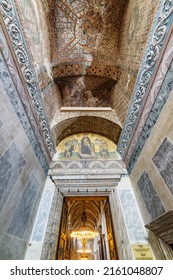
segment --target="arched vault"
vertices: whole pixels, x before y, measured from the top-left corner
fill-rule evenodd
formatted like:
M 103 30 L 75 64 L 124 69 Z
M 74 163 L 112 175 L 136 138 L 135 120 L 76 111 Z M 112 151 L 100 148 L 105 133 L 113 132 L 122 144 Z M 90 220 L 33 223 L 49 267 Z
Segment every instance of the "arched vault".
M 121 128 L 119 125 L 108 120 L 100 117 L 84 116 L 78 116 L 80 117 L 76 117 L 68 119 L 59 123 L 52 128 L 52 135 L 57 146 L 62 140 L 71 135 L 79 133 L 93 133 L 102 135 L 113 141 L 116 145 L 118 143 L 119 137 L 121 133 Z

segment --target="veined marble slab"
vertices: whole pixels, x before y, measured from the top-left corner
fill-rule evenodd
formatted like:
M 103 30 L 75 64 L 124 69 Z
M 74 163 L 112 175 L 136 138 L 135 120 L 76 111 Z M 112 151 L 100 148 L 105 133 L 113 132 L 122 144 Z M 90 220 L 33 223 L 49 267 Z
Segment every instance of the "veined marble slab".
M 131 190 L 129 189 L 118 189 L 118 193 L 121 204 L 121 206 L 127 229 L 128 234 L 130 241 L 131 242 L 135 243 L 136 242 L 145 242 L 147 239 L 145 234 L 144 227 L 141 220 L 137 207 L 134 196 Z
M 144 202 L 150 216 L 151 220 L 154 220 L 165 212 L 165 210 L 159 197 L 156 192 L 147 172 L 144 172 L 140 178 L 137 183 L 142 196 Z
M 43 194 L 43 195 L 38 213 L 35 224 L 31 239 L 31 242 L 42 242 L 44 237 L 45 232 L 48 219 L 51 206 L 53 195 L 54 192 L 51 190 L 45 190 Z
M 8 198 L 18 179 L 19 178 L 24 166 L 26 162 L 23 157 L 16 145 L 15 143 L 12 143 L 10 147 L 9 148 L 0 159 L 0 213 L 6 203 Z
M 152 159 L 164 181 L 172 194 L 173 194 L 173 143 L 171 143 L 166 137 L 163 142 L 154 156 L 153 159 Z
M 7 232 L 8 233 L 22 239 L 24 235 L 27 225 L 30 215 L 32 211 L 37 193 L 39 189 L 39 183 L 33 173 L 31 173 L 22 196 L 18 204 L 11 222 Z

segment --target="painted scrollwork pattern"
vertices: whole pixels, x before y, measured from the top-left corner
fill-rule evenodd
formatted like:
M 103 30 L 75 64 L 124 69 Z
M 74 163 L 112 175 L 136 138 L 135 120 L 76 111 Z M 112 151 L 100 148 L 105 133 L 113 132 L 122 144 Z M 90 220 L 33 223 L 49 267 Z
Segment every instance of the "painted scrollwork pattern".
M 11 40 L 14 48 L 15 53 L 17 58 L 24 77 L 26 82 L 26 85 L 32 101 L 33 106 L 39 121 L 40 125 L 46 144 L 51 156 L 53 156 L 55 152 L 53 142 L 50 133 L 48 124 L 46 119 L 44 110 L 42 106 L 41 98 L 36 79 L 34 71 L 28 55 L 25 40 L 23 36 L 22 30 L 19 22 L 15 6 L 14 1 L 6 0 L 0 0 L 0 7 L 3 18 L 5 24 Z
M 142 105 L 143 99 L 147 91 L 147 88 L 152 77 L 157 60 L 160 54 L 161 49 L 165 40 L 171 21 L 173 8 L 173 4 L 172 0 L 166 0 L 162 2 L 161 7 L 157 18 L 154 27 L 151 37 L 150 43 L 143 61 L 141 70 L 140 70 L 137 81 L 130 107 L 129 112 L 126 118 L 124 126 L 119 142 L 117 151 L 122 156 L 120 157 L 124 158 L 127 147 L 132 135 L 138 115 L 140 109 Z

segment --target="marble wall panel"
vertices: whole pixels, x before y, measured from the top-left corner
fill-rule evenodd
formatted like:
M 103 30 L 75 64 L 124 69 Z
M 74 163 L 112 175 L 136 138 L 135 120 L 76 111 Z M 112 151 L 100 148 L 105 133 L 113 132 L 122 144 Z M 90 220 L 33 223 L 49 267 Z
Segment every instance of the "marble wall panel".
M 61 193 L 55 188 L 54 196 L 53 197 L 50 211 L 46 229 L 42 251 L 41 256 L 41 260 L 46 260 L 50 259 L 51 260 L 56 259 L 56 255 L 57 245 L 59 237 L 60 231 L 60 226 L 62 209 L 63 201 L 63 197 Z
M 162 57 L 162 49 L 163 45 L 167 42 L 166 38 L 172 23 L 172 2 L 165 0 L 160 2 L 160 7 L 154 21 L 152 25 L 152 29 L 149 41 L 139 70 L 133 95 L 129 109 L 123 128 L 119 142 L 118 147 L 118 152 L 123 159 L 126 152 L 127 148 L 135 129 L 138 122 L 138 117 L 141 111 L 143 104 L 145 104 L 145 98 L 147 91 L 149 85 L 151 84 L 153 76 L 155 75 L 156 66 L 158 62 L 159 56 Z M 157 56 L 155 51 L 157 48 Z M 160 27 L 162 31 L 160 34 Z M 159 110 L 160 106 L 156 109 Z M 157 112 L 154 113 L 157 115 Z
M 22 171 L 26 162 L 23 157 L 16 145 L 15 142 L 14 144 L 13 142 L 9 148 L 0 159 L 0 208 L 0 212 L 1 212 L 10 194 L 18 179 L 19 178 Z
M 0 121 L 0 128 L 1 128 L 3 124 L 1 120 Z
M 165 212 L 165 210 L 159 197 L 156 192 L 147 172 L 144 172 L 140 178 L 137 183 L 144 202 L 151 220 L 154 220 Z
M 142 108 L 141 116 L 135 131 L 131 142 L 129 145 L 128 152 L 125 157 L 125 161 L 126 165 L 128 164 L 130 157 L 132 153 L 135 148 L 136 144 L 144 126 L 150 112 L 163 82 L 167 72 L 169 68 L 169 66 L 173 58 L 173 29 L 168 44 L 166 47 L 166 49 L 162 60 L 151 88 L 152 89 L 147 91 L 149 92 L 144 108 Z
M 131 250 L 131 246 L 129 238 L 127 231 L 127 226 L 126 228 L 125 221 L 123 215 L 121 206 L 120 205 L 120 201 L 118 191 L 116 188 L 115 192 L 112 192 L 109 197 L 109 199 L 111 211 L 113 226 L 114 231 L 116 239 L 116 243 L 118 254 L 120 260 L 128 260 L 133 259 L 132 251 Z
M 32 234 L 31 242 L 36 241 L 34 242 L 39 242 L 43 241 L 44 233 L 45 233 L 45 229 L 47 222 L 50 210 L 53 194 L 54 193 L 50 190 L 46 190 L 44 191 L 39 210 L 35 224 L 33 233 Z
M 54 154 L 54 145 L 51 137 L 50 130 L 42 102 L 41 94 L 39 88 L 37 80 L 37 76 L 34 69 L 32 60 L 30 56 L 24 34 L 23 29 L 19 20 L 19 15 L 16 9 L 16 3 L 13 1 L 8 1 L 4 6 L 4 2 L 0 0 L 0 4 L 1 8 L 0 11 L 2 15 L 2 21 L 6 26 L 6 30 L 8 33 L 8 39 L 11 40 L 12 46 L 13 44 L 14 51 L 18 60 L 20 68 L 22 72 L 26 87 L 27 88 L 32 105 L 32 109 L 33 109 L 37 117 L 37 119 L 40 125 L 40 128 L 42 132 L 42 136 L 49 152 L 52 157 Z M 37 57 L 40 53 L 35 53 Z M 32 24 L 33 22 L 33 15 L 32 17 Z M 10 22 L 9 20 L 10 17 Z
M 8 233 L 14 236 L 18 237 L 22 239 L 24 235 L 31 212 L 32 212 L 37 193 L 39 189 L 39 183 L 35 176 L 31 173 L 22 196 L 18 204 L 11 222 L 7 232 Z
M 143 223 L 142 225 L 141 219 L 139 215 L 136 203 L 133 195 L 131 190 L 129 189 L 118 189 L 118 192 L 119 198 L 121 202 L 122 211 L 123 213 L 126 225 L 128 234 L 129 236 L 130 242 L 141 242 L 146 241 L 146 238 Z
M 48 171 L 48 165 L 45 157 L 41 149 L 37 139 L 31 126 L 31 124 L 27 116 L 24 108 L 22 103 L 16 90 L 16 86 L 15 86 L 11 77 L 11 74 L 8 69 L 5 61 L 2 54 L 0 52 L 0 80 L 2 83 L 9 99 L 17 115 L 24 130 L 35 153 L 46 175 Z
M 170 95 L 173 88 L 173 78 L 172 80 L 173 72 L 173 59 L 172 61 L 165 77 L 164 81 L 156 98 L 143 128 L 136 144 L 133 152 L 130 158 L 127 168 L 130 174 L 131 173 L 134 166 L 137 161 L 140 154 L 146 142 L 150 135 L 153 128 L 156 123 L 163 108 L 167 100 Z
M 36 121 L 36 117 L 32 109 L 31 99 L 29 102 L 29 96 L 25 88 L 25 86 L 20 77 L 19 74 L 17 66 L 11 53 L 11 49 L 6 40 L 4 33 L 0 26 L 0 47 L 2 51 L 4 58 L 5 59 L 7 68 L 8 68 L 19 96 L 24 107 L 26 115 L 27 115 L 38 142 L 48 162 L 50 161 L 48 153 L 46 149 L 45 143 L 38 125 Z
M 26 249 L 26 242 L 20 239 L 14 238 L 11 236 L 4 235 L 0 235 L 0 260 L 21 260 L 24 258 L 24 254 Z
M 157 151 L 152 159 L 164 181 L 172 194 L 173 194 L 173 145 L 169 140 L 168 138 L 165 138 L 163 142 Z

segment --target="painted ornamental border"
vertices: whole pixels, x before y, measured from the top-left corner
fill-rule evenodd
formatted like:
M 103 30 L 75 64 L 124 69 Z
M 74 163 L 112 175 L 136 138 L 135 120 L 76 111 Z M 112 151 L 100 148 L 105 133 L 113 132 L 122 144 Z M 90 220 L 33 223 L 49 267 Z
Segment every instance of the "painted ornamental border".
M 157 61 L 161 52 L 161 49 L 163 45 L 170 26 L 173 12 L 173 4 L 172 0 L 162 0 L 157 16 L 155 20 L 154 25 L 146 53 L 145 53 L 141 68 L 137 77 L 137 81 L 132 99 L 122 132 L 120 138 L 117 151 L 123 159 L 128 147 L 129 142 L 133 134 L 134 127 L 138 117 L 139 112 L 141 108 L 144 97 L 147 92 L 147 89 L 152 78 Z
M 43 108 L 41 96 L 37 82 L 35 72 L 29 57 L 29 51 L 28 51 L 23 32 L 17 13 L 14 1 L 12 0 L 0 0 L 0 11 L 1 13 L 15 52 L 19 65 L 24 77 L 29 94 L 30 98 L 31 98 L 34 110 L 37 116 L 46 145 L 49 151 L 52 158 L 55 152 L 53 141 L 51 136 L 48 122 Z

